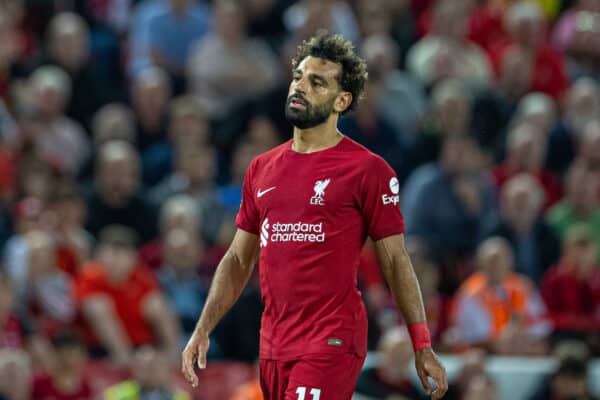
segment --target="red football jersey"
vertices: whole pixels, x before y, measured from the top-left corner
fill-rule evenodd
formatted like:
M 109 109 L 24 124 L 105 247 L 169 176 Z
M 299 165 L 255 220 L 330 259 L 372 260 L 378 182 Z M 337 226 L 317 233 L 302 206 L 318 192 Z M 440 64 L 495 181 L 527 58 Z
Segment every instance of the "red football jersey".
M 359 254 L 368 234 L 375 241 L 404 231 L 404 223 L 399 206 L 399 185 L 395 173 L 384 160 L 345 136 L 335 147 L 311 153 L 301 153 L 293 151 L 291 140 L 255 158 L 249 166 L 244 180 L 242 202 L 236 221 L 238 228 L 260 236 L 260 282 L 265 309 L 262 317 L 260 355 L 261 359 L 294 359 L 309 353 L 354 352 L 364 357 L 366 351 L 367 322 L 365 309 L 356 285 Z

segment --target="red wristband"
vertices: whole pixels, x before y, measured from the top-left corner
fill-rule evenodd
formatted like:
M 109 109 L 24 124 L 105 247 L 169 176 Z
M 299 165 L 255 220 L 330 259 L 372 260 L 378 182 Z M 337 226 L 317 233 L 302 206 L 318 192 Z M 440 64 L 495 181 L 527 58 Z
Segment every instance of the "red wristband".
M 407 326 L 408 330 L 413 346 L 415 352 L 422 349 L 431 347 L 430 333 L 426 322 L 421 322 L 417 323 L 412 323 Z

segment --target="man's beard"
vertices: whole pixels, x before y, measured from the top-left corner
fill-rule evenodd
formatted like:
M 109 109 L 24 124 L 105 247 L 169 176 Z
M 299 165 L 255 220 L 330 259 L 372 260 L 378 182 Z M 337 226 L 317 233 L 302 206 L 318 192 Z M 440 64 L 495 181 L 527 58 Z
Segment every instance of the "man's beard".
M 311 104 L 298 94 L 294 94 L 288 98 L 286 103 L 285 114 L 287 120 L 294 126 L 300 129 L 308 129 L 319 125 L 327 121 L 333 109 L 333 104 L 335 100 L 335 96 L 329 101 L 324 104 L 318 105 L 316 106 Z M 305 106 L 304 110 L 289 107 L 292 100 L 300 102 Z

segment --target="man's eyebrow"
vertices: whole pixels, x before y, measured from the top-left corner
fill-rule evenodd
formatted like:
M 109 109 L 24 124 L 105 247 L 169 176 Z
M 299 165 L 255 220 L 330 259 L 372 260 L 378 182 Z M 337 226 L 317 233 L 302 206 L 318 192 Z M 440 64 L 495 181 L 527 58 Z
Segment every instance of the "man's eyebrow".
M 318 74 L 312 73 L 308 76 L 312 79 L 316 79 L 320 80 L 324 82 L 327 82 L 327 79 L 323 76 Z

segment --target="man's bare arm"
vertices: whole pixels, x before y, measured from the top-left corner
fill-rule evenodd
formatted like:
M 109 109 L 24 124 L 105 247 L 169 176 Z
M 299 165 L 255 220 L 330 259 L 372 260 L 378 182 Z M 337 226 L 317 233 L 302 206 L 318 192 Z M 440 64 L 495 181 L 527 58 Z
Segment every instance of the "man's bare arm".
M 376 249 L 381 269 L 385 279 L 402 314 L 404 319 L 407 324 L 422 322 L 426 322 L 426 317 L 420 288 L 409 257 L 405 247 L 403 235 L 394 235 L 375 242 Z
M 194 370 L 194 364 L 197 360 L 199 367 L 204 368 L 206 364 L 206 354 L 209 344 L 208 336 L 222 318 L 231 308 L 237 300 L 251 275 L 259 255 L 258 236 L 238 229 L 230 246 L 220 263 L 215 273 L 204 308 L 195 329 L 182 354 L 182 371 L 187 380 L 194 386 L 198 383 Z
M 258 236 L 238 229 L 229 248 L 220 263 L 215 273 L 204 308 L 195 330 L 199 332 L 210 333 L 225 314 L 232 307 L 239 297 L 248 280 L 252 273 L 258 257 L 259 252 L 258 241 Z
M 402 314 L 407 325 L 425 323 L 426 317 L 424 306 L 419 284 L 415 274 L 408 254 L 405 247 L 404 236 L 400 234 L 387 237 L 375 242 L 376 249 L 380 265 L 385 279 Z M 441 398 L 446 392 L 448 385 L 445 370 L 430 346 L 419 350 L 415 354 L 415 362 L 418 375 L 426 391 L 435 399 Z M 432 390 L 428 381 L 428 377 L 432 377 L 436 383 L 436 389 Z

